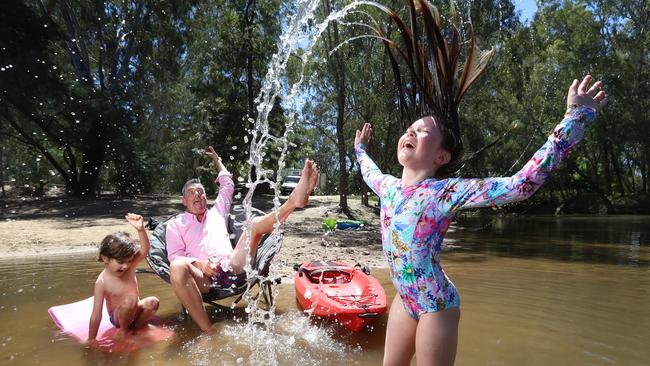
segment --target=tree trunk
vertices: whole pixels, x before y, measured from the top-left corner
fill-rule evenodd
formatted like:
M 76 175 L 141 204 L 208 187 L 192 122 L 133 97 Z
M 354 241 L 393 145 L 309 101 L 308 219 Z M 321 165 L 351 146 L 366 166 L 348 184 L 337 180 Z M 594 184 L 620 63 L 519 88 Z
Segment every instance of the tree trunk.
M 648 178 L 650 175 L 650 146 L 648 146 L 647 148 L 646 146 L 645 161 L 645 172 L 643 168 L 642 167 L 643 177 L 643 193 L 647 193 L 650 192 L 650 181 Z
M 1 151 L 0 149 L 0 185 L 1 195 L 4 197 L 6 193 L 5 190 L 4 174 L 5 168 L 5 147 L 3 146 Z
M 644 193 L 648 193 L 647 186 L 648 183 L 647 174 L 650 174 L 650 167 L 648 167 L 648 164 L 641 164 L 640 166 L 642 182 L 641 192 Z
M 604 191 L 600 188 L 598 184 L 593 181 L 584 171 L 582 171 L 572 159 L 568 159 L 567 164 L 570 168 L 580 175 L 587 184 L 599 197 L 605 206 L 608 214 L 614 213 L 615 211 L 612 203 L 607 196 Z
M 248 113 L 250 118 L 254 118 L 255 110 L 254 97 L 255 99 L 254 80 L 254 70 L 252 48 L 251 42 L 252 36 L 252 31 L 256 2 L 255 0 L 249 0 L 247 3 L 246 8 L 244 12 L 243 31 L 242 33 L 245 34 L 246 40 L 245 50 L 246 56 L 246 73 L 247 91 Z
M 634 165 L 630 165 L 628 169 L 628 173 L 631 178 L 630 183 L 631 181 L 631 187 L 630 192 L 633 193 L 637 193 L 637 190 L 635 180 L 635 170 Z
M 361 189 L 361 201 L 362 205 L 369 206 L 369 196 L 368 187 L 362 180 Z
M 608 196 L 611 196 L 612 192 L 612 188 L 611 175 L 609 163 L 610 159 L 609 158 L 609 153 L 608 144 L 606 141 L 600 146 L 604 147 L 602 149 L 604 155 L 603 160 L 603 171 L 605 191 Z
M 345 76 L 343 70 L 340 70 L 340 74 L 338 75 L 337 90 L 337 138 L 339 161 L 339 189 L 340 199 L 339 206 L 344 210 L 348 209 L 347 197 L 348 195 L 348 174 L 346 158 L 346 149 L 344 132 L 345 118 Z
M 346 90 L 346 79 L 345 62 L 342 58 L 340 51 L 332 55 L 328 56 L 328 64 L 335 81 L 335 86 L 337 93 L 337 114 L 336 131 L 338 150 L 339 174 L 339 207 L 349 215 L 349 208 L 347 200 L 348 192 L 348 172 L 347 167 L 345 137 L 344 130 L 345 122 Z M 328 51 L 333 49 L 336 45 L 340 44 L 340 37 L 338 28 L 338 24 L 334 21 L 328 29 L 326 39 Z M 324 5 L 327 14 L 331 13 L 332 7 L 330 1 L 326 0 Z
M 626 191 L 626 185 L 624 182 L 622 175 L 621 170 L 618 159 L 618 155 L 609 144 L 609 156 L 614 172 L 619 190 L 620 195 L 624 195 Z
M 78 190 L 76 196 L 83 198 L 90 198 L 96 196 L 97 189 L 101 169 L 104 159 L 104 151 L 102 147 L 95 148 L 83 155 L 84 159 L 84 163 L 82 166 L 82 171 L 80 172 Z

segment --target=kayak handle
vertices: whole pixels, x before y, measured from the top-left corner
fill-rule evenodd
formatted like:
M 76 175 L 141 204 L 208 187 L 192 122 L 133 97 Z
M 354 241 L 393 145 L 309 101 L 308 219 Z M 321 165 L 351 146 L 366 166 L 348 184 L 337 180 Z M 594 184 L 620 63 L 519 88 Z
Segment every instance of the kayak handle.
M 319 274 L 323 272 L 338 272 L 350 274 L 349 269 L 349 267 L 339 266 L 333 266 L 321 267 L 313 269 L 308 269 L 299 265 L 297 265 L 293 268 L 298 271 L 301 276 L 304 273 L 311 274 L 309 275 L 315 274 Z
M 355 266 L 355 268 L 358 268 L 362 270 L 365 274 L 370 275 L 370 271 L 368 267 L 365 265 L 360 264 L 362 263 L 356 263 Z
M 339 284 L 346 283 L 350 282 L 354 274 L 347 270 L 342 270 L 337 268 L 327 267 L 322 268 L 318 268 L 309 270 L 302 268 L 298 271 L 299 277 L 303 277 L 303 273 L 312 283 L 329 285 L 327 284 Z
M 351 275 L 350 272 L 336 268 L 318 268 L 313 270 L 309 271 L 306 270 L 302 272 L 308 273 L 311 276 L 317 276 L 326 273 L 340 273 L 349 276 Z
M 361 318 L 374 318 L 378 316 L 380 314 L 376 313 L 369 312 L 367 313 L 359 314 L 358 317 Z

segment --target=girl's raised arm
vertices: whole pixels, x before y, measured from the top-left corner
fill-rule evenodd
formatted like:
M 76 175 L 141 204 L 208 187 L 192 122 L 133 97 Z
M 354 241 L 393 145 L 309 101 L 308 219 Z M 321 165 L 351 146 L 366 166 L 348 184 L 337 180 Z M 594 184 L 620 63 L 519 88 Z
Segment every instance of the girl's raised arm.
M 137 230 L 139 236 L 140 246 L 140 250 L 134 257 L 130 267 L 134 268 L 146 257 L 150 249 L 150 242 L 148 236 L 144 227 L 144 220 L 142 216 L 137 214 L 132 213 L 128 213 L 126 216 L 127 221 Z
M 356 156 L 364 180 L 369 187 L 381 198 L 385 187 L 389 184 L 398 179 L 394 177 L 386 174 L 384 175 L 368 155 L 366 151 L 367 146 L 370 141 L 372 133 L 372 127 L 370 123 L 365 123 L 361 131 L 357 130 L 354 143 Z
M 531 197 L 557 167 L 570 151 L 583 137 L 585 128 L 594 120 L 596 114 L 606 103 L 606 95 L 601 89 L 603 84 L 598 81 L 588 88 L 591 81 L 591 76 L 586 76 L 579 85 L 575 79 L 569 89 L 567 100 L 568 107 L 564 119 L 557 125 L 545 144 L 539 149 L 523 168 L 511 177 L 506 177 L 479 179 L 447 179 L 437 192 L 439 205 L 449 214 L 461 209 L 495 206 L 522 200 Z

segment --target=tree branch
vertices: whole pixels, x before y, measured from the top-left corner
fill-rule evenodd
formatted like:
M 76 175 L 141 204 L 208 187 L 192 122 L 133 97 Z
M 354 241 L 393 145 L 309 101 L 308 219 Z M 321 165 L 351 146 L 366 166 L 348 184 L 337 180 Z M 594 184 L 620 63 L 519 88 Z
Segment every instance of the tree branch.
M 8 108 L 2 108 L 1 112 L 6 121 L 14 128 L 25 141 L 26 145 L 32 146 L 39 150 L 43 155 L 62 176 L 68 181 L 70 177 L 63 167 L 59 164 L 57 160 L 49 153 L 48 149 L 30 136 L 30 134 L 20 127 L 20 125 L 15 121 Z

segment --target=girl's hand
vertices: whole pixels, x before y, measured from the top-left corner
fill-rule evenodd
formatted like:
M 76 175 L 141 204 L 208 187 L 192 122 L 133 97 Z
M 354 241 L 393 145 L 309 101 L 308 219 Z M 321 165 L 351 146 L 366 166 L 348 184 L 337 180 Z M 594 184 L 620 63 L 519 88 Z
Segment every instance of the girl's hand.
M 595 109 L 597 112 L 603 108 L 607 103 L 607 98 L 605 92 L 601 89 L 603 85 L 602 81 L 597 81 L 590 87 L 592 79 L 591 75 L 586 75 L 580 83 L 579 83 L 578 79 L 575 79 L 569 89 L 567 97 L 567 105 L 568 107 L 567 112 L 576 107 L 581 106 L 586 106 Z
M 131 213 L 129 213 L 125 216 L 127 220 L 137 231 L 141 231 L 144 230 L 143 216 Z
M 360 143 L 366 145 L 367 147 L 370 142 L 372 133 L 372 125 L 369 123 L 365 123 L 361 131 L 357 130 L 356 132 L 354 144 L 355 146 Z
M 95 338 L 91 339 L 87 339 L 86 344 L 91 348 L 99 348 L 100 344 Z

